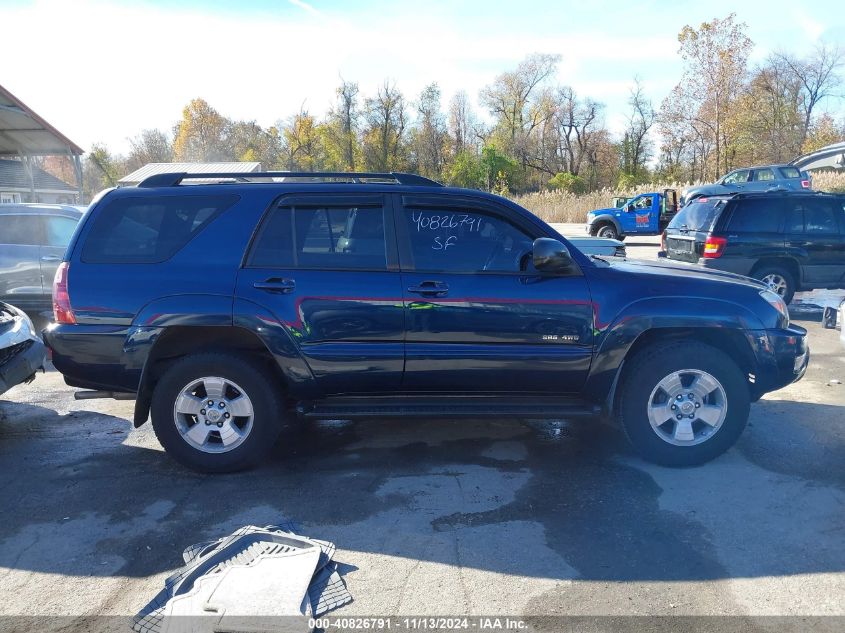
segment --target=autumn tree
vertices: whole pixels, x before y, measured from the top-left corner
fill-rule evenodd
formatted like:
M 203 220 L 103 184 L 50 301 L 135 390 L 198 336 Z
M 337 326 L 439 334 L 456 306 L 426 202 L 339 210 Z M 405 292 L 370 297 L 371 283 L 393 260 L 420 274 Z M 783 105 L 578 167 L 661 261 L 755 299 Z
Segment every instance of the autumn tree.
M 290 119 L 288 123 L 282 128 L 282 160 L 287 170 L 294 171 L 318 171 L 324 169 L 325 155 L 322 139 L 316 119 L 306 111 L 302 110 Z
M 440 179 L 443 174 L 449 143 L 446 121 L 441 108 L 441 94 L 437 83 L 432 83 L 423 89 L 417 102 L 417 115 L 416 124 L 412 132 L 411 143 L 412 159 L 417 172 L 421 175 L 435 179 Z
M 324 142 L 330 169 L 354 171 L 360 160 L 360 145 L 358 137 L 358 132 L 360 115 L 359 106 L 359 87 L 357 83 L 341 79 L 341 84 L 336 90 L 336 100 L 328 114 L 323 128 Z
M 231 160 L 232 156 L 229 144 L 229 135 L 230 121 L 221 115 L 202 98 L 194 99 L 183 109 L 182 118 L 174 128 L 173 154 L 176 160 L 186 162 L 207 162 Z
M 366 99 L 364 114 L 365 126 L 362 138 L 364 166 L 368 171 L 387 172 L 401 169 L 405 162 L 406 138 L 406 105 L 404 97 L 394 84 L 387 81 L 378 89 L 375 97 Z
M 475 149 L 476 145 L 475 132 L 477 123 L 466 91 L 460 90 L 453 97 L 449 105 L 448 133 L 452 140 L 453 151 L 456 155 L 469 148 Z

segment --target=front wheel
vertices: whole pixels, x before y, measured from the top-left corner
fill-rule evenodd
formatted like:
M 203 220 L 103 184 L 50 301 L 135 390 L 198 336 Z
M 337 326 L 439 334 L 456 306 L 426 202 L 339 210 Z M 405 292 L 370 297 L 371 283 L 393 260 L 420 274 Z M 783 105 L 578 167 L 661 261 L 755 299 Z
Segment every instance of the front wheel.
M 171 365 L 156 384 L 151 402 L 151 419 L 156 436 L 169 455 L 181 464 L 200 472 L 229 472 L 246 469 L 258 463 L 272 447 L 281 429 L 281 409 L 276 385 L 255 365 L 239 356 L 223 353 L 204 353 L 185 357 Z
M 605 224 L 600 227 L 596 233 L 597 237 L 603 238 L 614 239 L 618 239 L 618 233 L 615 227 L 611 224 Z
M 670 466 L 692 466 L 712 460 L 732 446 L 745 428 L 750 410 L 750 394 L 744 375 L 732 359 L 719 350 L 703 343 L 681 341 L 652 347 L 640 352 L 626 369 L 620 393 L 618 412 L 619 421 L 632 444 L 646 460 Z

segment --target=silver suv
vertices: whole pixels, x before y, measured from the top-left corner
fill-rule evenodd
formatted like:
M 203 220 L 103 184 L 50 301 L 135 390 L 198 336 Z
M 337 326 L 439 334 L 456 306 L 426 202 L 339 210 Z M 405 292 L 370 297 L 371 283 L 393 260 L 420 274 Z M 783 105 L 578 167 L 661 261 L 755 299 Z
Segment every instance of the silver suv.
M 0 204 L 0 300 L 14 305 L 31 315 L 50 315 L 52 310 L 52 283 L 57 267 L 61 262 L 70 239 L 83 213 L 82 208 L 68 205 L 28 204 Z

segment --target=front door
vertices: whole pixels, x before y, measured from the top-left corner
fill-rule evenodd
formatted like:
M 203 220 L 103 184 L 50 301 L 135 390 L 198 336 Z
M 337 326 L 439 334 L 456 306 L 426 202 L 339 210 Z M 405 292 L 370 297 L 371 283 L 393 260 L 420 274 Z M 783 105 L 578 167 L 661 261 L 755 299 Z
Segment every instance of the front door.
M 51 301 L 43 295 L 39 257 L 43 236 L 43 225 L 41 217 L 35 214 L 22 214 L 0 214 L 0 300 L 8 302 L 28 312 L 43 311 L 51 305 Z
M 622 229 L 626 234 L 647 233 L 652 233 L 657 231 L 657 196 L 654 194 L 642 194 L 632 199 L 623 211 Z
M 585 381 L 591 359 L 593 333 L 591 300 L 587 284 L 580 271 L 557 275 L 540 274 L 531 264 L 532 241 L 541 236 L 536 229 L 509 219 L 508 210 L 469 199 L 433 195 L 403 196 L 397 202 L 397 235 L 399 240 L 406 323 L 406 364 L 403 382 L 404 390 L 466 393 L 491 391 L 566 393 L 577 392 Z
M 310 368 L 322 395 L 392 391 L 400 387 L 404 360 L 403 353 L 404 319 L 402 296 L 391 214 L 387 212 L 384 195 L 329 195 L 316 193 L 284 197 L 265 217 L 237 282 L 236 297 L 251 301 L 269 310 L 288 331 Z
M 42 286 L 42 293 L 47 303 L 51 303 L 52 297 L 52 286 L 57 269 L 63 258 L 68 245 L 78 223 L 76 219 L 64 216 L 52 215 L 44 215 L 43 219 L 45 232 L 45 239 L 40 248 L 40 267 Z

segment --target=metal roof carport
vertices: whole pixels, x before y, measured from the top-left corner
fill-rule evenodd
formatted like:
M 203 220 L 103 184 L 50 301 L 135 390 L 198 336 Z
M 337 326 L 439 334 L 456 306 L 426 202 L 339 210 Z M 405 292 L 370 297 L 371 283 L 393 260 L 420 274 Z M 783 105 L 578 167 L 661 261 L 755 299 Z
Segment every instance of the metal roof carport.
M 18 157 L 23 163 L 29 178 L 30 190 L 34 200 L 35 190 L 35 183 L 33 175 L 33 158 L 44 156 L 68 156 L 73 163 L 78 189 L 79 201 L 82 202 L 82 168 L 81 157 L 84 151 L 6 89 L 0 84 L 0 157 Z

